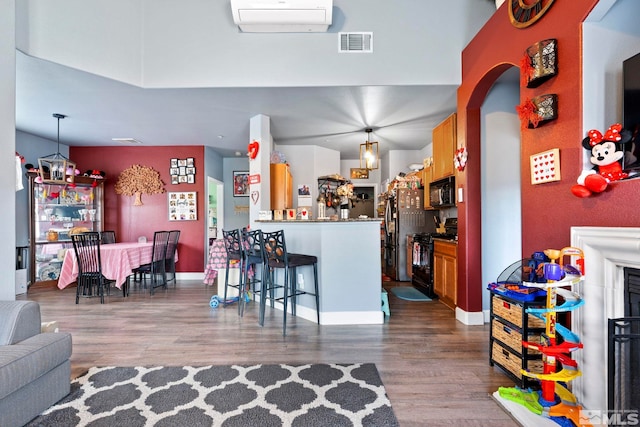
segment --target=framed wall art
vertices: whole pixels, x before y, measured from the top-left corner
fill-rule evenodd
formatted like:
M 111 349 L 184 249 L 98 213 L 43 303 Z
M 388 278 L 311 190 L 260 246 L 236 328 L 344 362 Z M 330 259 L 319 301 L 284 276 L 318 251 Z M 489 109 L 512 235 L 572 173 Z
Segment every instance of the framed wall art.
M 197 220 L 197 192 L 168 192 L 169 219 L 171 221 L 193 221 Z
M 233 197 L 249 197 L 249 171 L 233 171 Z
M 554 149 L 535 154 L 530 156 L 531 176 L 531 184 L 540 184 L 549 182 L 558 181 L 561 179 L 560 166 L 560 158 L 559 149 Z
M 170 161 L 170 166 L 171 184 L 191 183 L 195 183 L 195 177 L 196 171 L 194 158 L 189 158 L 184 159 L 172 158 Z

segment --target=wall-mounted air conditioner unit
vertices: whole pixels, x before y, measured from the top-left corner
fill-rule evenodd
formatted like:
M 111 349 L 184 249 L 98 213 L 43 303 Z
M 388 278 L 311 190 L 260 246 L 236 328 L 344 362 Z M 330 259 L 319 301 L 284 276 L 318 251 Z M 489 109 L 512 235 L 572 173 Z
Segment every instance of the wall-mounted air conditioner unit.
M 325 32 L 332 23 L 332 6 L 333 0 L 230 0 L 234 22 L 244 32 Z

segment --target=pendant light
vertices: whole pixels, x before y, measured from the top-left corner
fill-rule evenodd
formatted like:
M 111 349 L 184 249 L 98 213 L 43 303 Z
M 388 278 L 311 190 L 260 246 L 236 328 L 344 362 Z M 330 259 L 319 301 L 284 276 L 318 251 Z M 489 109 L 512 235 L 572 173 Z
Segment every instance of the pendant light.
M 56 153 L 38 159 L 40 179 L 44 183 L 61 184 L 74 183 L 76 164 L 61 154 L 59 150 L 60 142 L 60 119 L 64 119 L 66 116 L 62 114 L 54 113 L 52 116 L 57 119 L 57 149 Z
M 364 130 L 367 134 L 367 138 L 366 142 L 360 145 L 360 168 L 369 170 L 373 170 L 378 169 L 379 165 L 378 142 L 370 142 L 370 133 L 373 131 L 370 127 Z

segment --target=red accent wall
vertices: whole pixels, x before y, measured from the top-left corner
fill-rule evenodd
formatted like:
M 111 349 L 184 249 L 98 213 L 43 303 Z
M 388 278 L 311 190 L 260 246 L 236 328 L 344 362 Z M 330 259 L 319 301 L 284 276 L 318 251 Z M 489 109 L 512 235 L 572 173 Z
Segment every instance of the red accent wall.
M 181 231 L 178 249 L 179 259 L 175 269 L 179 272 L 204 272 L 204 236 L 206 220 L 203 214 L 206 201 L 204 166 L 204 148 L 200 146 L 178 146 L 129 147 L 112 146 L 108 147 L 70 147 L 70 157 L 76 162 L 81 173 L 91 169 L 98 169 L 106 172 L 104 229 L 115 229 L 118 241 L 137 241 L 139 236 L 145 236 L 152 242 L 154 231 L 176 229 Z M 134 198 L 116 194 L 114 188 L 121 171 L 135 164 L 151 167 L 159 172 L 162 180 L 165 184 L 165 193 L 154 195 L 142 195 L 143 206 L 133 206 Z M 168 221 L 168 196 L 166 192 L 179 192 L 197 191 L 198 221 Z M 196 175 L 194 184 L 183 183 L 178 185 L 172 185 L 169 170 L 171 158 L 182 158 L 193 157 L 195 161 Z
M 489 89 L 502 72 L 511 66 L 518 66 L 526 48 L 539 41 L 550 38 L 558 39 L 558 75 L 536 88 L 520 87 L 520 101 L 543 94 L 554 93 L 558 95 L 558 119 L 535 129 L 526 129 L 521 132 L 521 152 L 522 254 L 513 254 L 514 261 L 530 255 L 535 251 L 550 248 L 560 249 L 570 245 L 570 226 L 640 226 L 637 197 L 640 187 L 640 180 L 614 183 L 607 192 L 590 198 L 582 199 L 573 196 L 570 191 L 582 169 L 583 149 L 580 144 L 585 135 L 582 129 L 582 50 L 581 24 L 598 0 L 579 1 L 556 1 L 542 19 L 526 29 L 517 29 L 510 24 L 506 2 L 492 17 L 465 49 L 462 54 L 462 83 L 458 91 L 458 147 L 466 146 L 469 154 L 468 164 L 464 172 L 459 173 L 457 182 L 465 188 L 466 202 L 458 205 L 459 233 L 458 272 L 458 304 L 464 311 L 477 312 L 482 310 L 482 290 L 488 285 L 481 283 L 481 265 L 480 134 L 480 108 Z M 536 185 L 530 185 L 529 156 L 553 148 L 560 148 L 562 181 Z

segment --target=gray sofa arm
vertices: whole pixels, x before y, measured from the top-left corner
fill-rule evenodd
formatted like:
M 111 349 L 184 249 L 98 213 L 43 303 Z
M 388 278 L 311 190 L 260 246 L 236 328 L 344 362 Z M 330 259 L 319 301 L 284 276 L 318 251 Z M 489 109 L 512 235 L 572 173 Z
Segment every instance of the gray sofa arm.
M 3 325 L 0 329 L 0 345 L 11 345 L 17 343 L 40 333 L 41 329 L 41 317 L 38 303 L 31 301 L 0 301 L 0 325 Z

